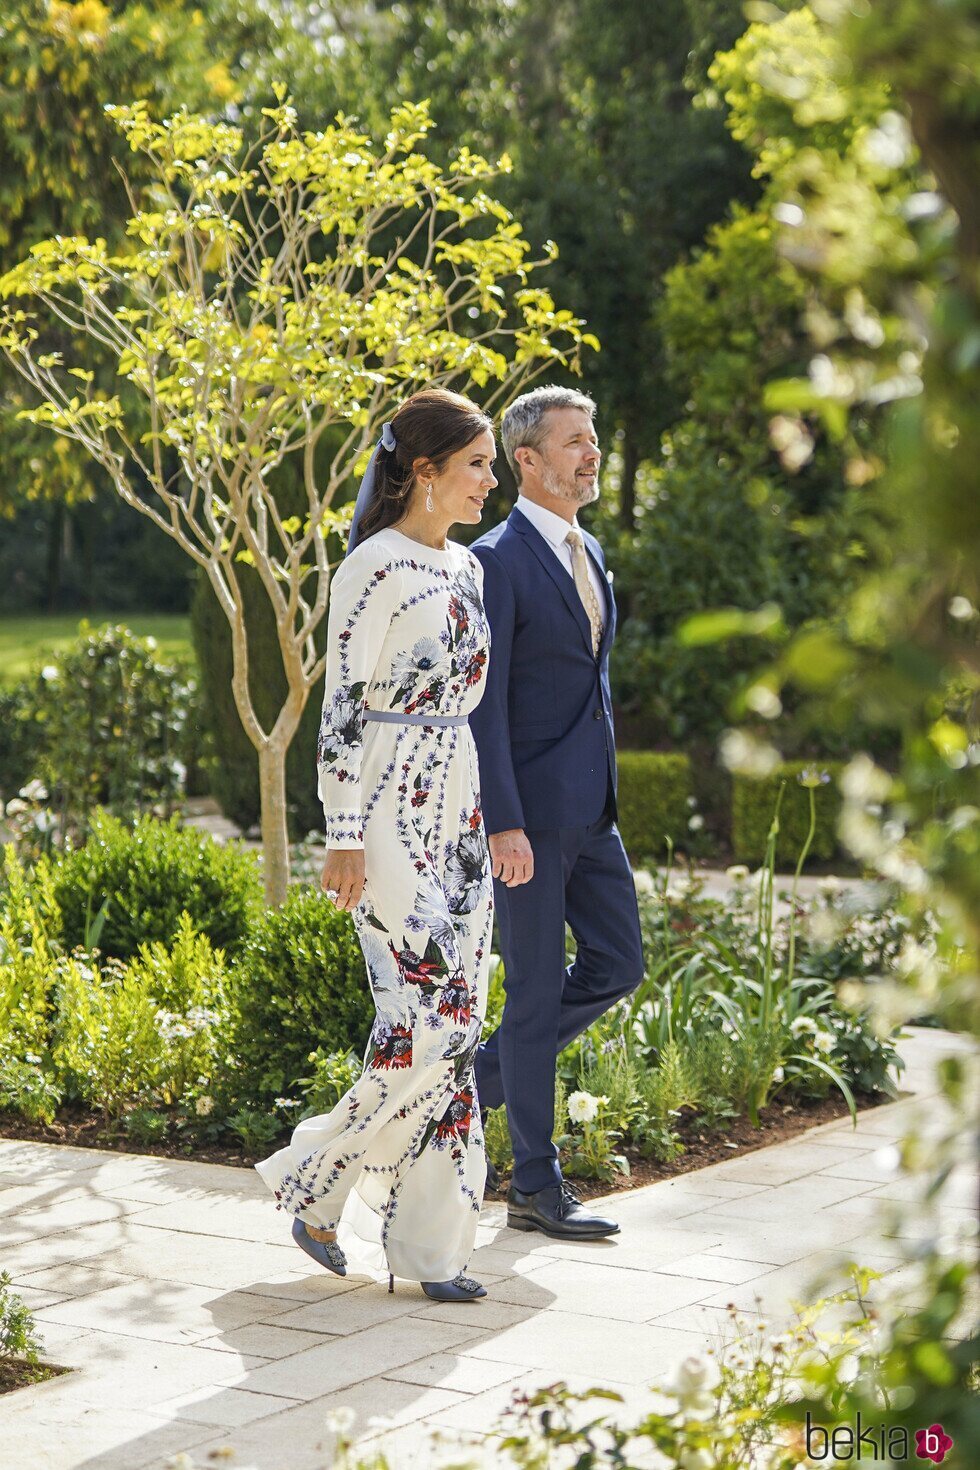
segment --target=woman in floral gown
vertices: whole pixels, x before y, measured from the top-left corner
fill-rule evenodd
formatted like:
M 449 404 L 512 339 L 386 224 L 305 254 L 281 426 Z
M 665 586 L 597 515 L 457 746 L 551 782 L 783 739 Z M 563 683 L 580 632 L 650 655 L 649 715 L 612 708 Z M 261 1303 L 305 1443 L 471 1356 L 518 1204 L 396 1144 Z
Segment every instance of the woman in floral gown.
M 420 1281 L 428 1295 L 457 1301 L 486 1293 L 462 1273 L 472 1249 L 485 1181 L 485 1157 L 472 1067 L 484 1013 L 492 919 L 492 890 L 474 744 L 465 718 L 481 698 L 490 637 L 481 601 L 482 569 L 471 553 L 445 536 L 455 522 L 478 523 L 493 477 L 494 440 L 490 422 L 470 401 L 439 389 L 410 398 L 386 426 L 358 501 L 348 556 L 333 578 L 329 617 L 326 686 L 318 748 L 319 790 L 324 803 L 328 849 L 321 882 L 337 905 L 353 912 L 376 1007 L 363 1074 L 332 1112 L 300 1122 L 289 1144 L 255 1167 L 293 1219 L 293 1239 L 322 1265 L 344 1275 L 347 1250 L 397 1276 Z

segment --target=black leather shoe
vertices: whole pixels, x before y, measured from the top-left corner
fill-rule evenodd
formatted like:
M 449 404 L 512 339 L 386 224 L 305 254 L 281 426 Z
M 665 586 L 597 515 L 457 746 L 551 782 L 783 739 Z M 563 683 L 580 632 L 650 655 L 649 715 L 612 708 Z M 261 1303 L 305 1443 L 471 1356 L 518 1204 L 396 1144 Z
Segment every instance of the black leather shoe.
M 552 1236 L 571 1239 L 589 1239 L 605 1237 L 619 1232 L 620 1226 L 612 1220 L 588 1213 L 565 1180 L 536 1192 L 527 1194 L 511 1186 L 507 1196 L 508 1213 L 507 1222 L 510 1227 L 522 1231 L 538 1230 Z

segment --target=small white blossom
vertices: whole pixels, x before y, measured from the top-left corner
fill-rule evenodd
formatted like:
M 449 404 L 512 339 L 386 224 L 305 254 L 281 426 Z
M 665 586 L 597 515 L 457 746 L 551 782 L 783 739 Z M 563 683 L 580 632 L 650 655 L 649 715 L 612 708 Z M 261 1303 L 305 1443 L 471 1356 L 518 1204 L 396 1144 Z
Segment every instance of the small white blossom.
M 345 1436 L 349 1433 L 355 1423 L 355 1412 L 348 1406 L 339 1406 L 328 1411 L 325 1417 L 325 1428 L 331 1433 Z
M 197 1098 L 195 1102 L 195 1111 L 198 1116 L 204 1117 L 210 1115 L 214 1109 L 215 1104 L 213 1098 L 206 1095 L 202 1095 Z
M 582 1091 L 576 1091 L 570 1095 L 567 1106 L 569 1118 L 575 1123 L 588 1123 L 594 1121 L 598 1114 L 600 1100 L 588 1092 Z
M 760 779 L 773 774 L 780 764 L 780 753 L 771 745 L 760 741 L 739 730 L 727 730 L 720 739 L 720 753 L 723 764 L 734 773 Z
M 749 876 L 749 869 L 746 865 L 737 864 L 728 867 L 725 871 L 726 877 L 734 884 L 739 884 L 745 882 Z
M 44 665 L 41 671 L 41 678 L 47 682 L 51 682 L 56 681 L 59 677 L 59 669 L 54 665 Z
M 679 1400 L 682 1409 L 691 1416 L 706 1416 L 713 1411 L 715 1404 L 711 1391 L 720 1382 L 720 1374 L 716 1363 L 709 1357 L 696 1353 L 691 1353 L 678 1363 L 667 1390 Z
M 688 819 L 688 827 L 690 831 L 695 832 L 701 830 L 704 826 L 704 817 L 696 813 Z
M 826 1031 L 821 1030 L 814 1036 L 814 1046 L 817 1051 L 826 1056 L 834 1051 L 836 1043 L 835 1037 Z

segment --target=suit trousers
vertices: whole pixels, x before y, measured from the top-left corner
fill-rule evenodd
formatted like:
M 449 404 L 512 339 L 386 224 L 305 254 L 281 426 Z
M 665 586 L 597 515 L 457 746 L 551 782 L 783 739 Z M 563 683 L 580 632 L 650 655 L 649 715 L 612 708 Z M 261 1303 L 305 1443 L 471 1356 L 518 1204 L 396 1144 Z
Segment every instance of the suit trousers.
M 513 1182 L 523 1192 L 535 1192 L 561 1179 L 557 1150 L 553 1142 L 555 1072 L 558 1053 L 612 1005 L 635 989 L 645 974 L 634 880 L 619 832 L 608 811 L 589 827 L 526 832 L 534 855 L 534 874 L 529 883 L 513 888 L 494 882 L 495 902 L 505 974 L 505 1008 L 500 1026 L 478 1050 L 476 1076 L 481 1110 L 505 1104 L 515 1158 Z M 578 945 L 574 962 L 565 968 L 565 922 Z

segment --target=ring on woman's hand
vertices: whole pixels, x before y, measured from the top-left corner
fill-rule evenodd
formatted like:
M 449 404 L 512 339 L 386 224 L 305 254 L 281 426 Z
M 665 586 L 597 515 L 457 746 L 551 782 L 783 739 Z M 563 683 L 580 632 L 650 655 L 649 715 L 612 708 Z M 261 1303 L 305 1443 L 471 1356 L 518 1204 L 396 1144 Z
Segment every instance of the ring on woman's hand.
M 329 888 L 325 890 L 326 895 L 331 901 L 335 901 L 339 896 L 339 891 Z

